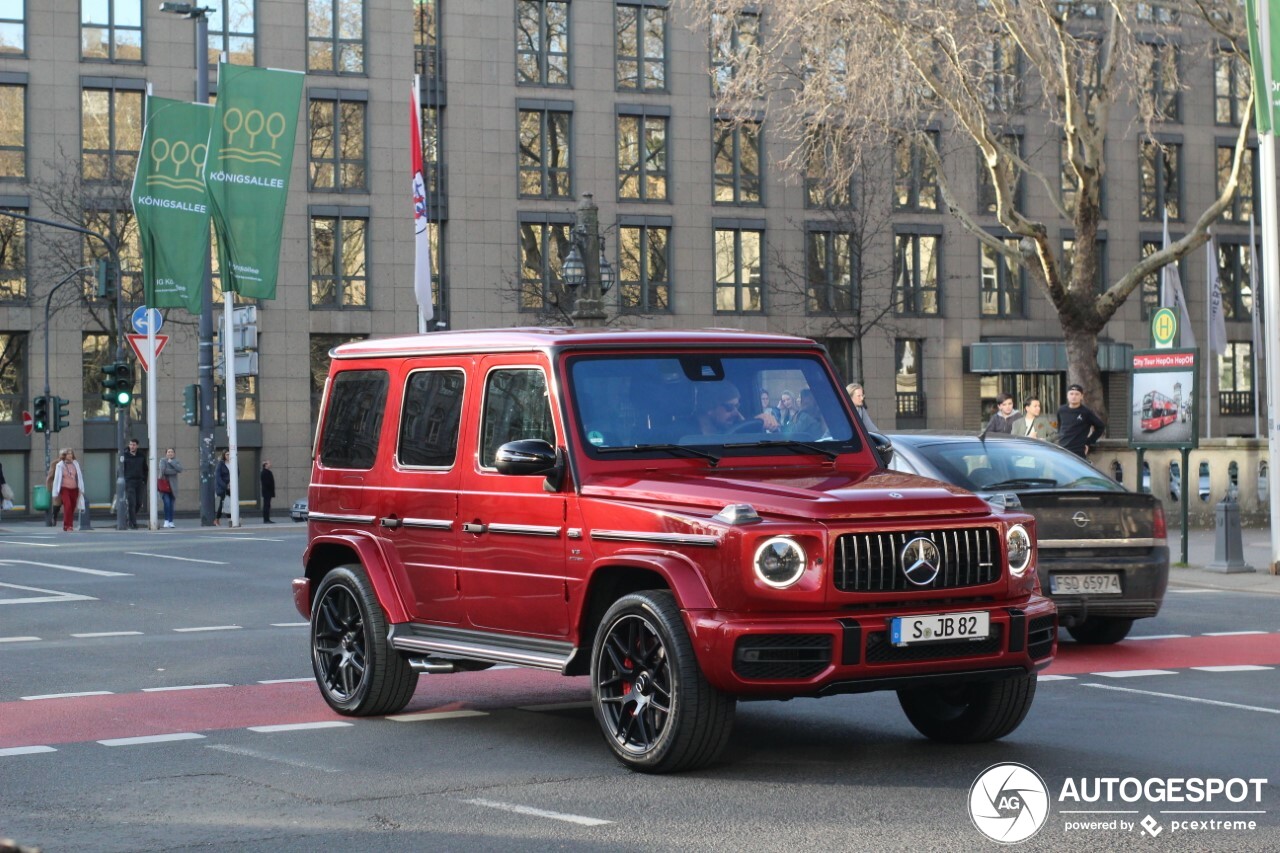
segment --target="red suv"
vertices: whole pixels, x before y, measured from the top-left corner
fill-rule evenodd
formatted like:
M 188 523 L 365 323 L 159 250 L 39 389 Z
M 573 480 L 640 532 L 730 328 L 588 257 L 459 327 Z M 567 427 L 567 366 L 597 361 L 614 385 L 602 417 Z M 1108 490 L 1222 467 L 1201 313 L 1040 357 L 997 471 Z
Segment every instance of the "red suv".
M 894 689 L 908 718 L 926 737 L 949 742 L 989 741 L 1015 730 L 1033 702 L 1037 671 L 1051 663 L 1056 647 L 1057 612 L 1038 587 L 1032 517 L 1002 510 L 959 488 L 884 468 L 884 438 L 864 435 L 821 347 L 810 340 L 746 332 L 510 329 L 443 333 L 345 344 L 334 351 L 314 447 L 304 576 L 293 581 L 297 608 L 310 619 L 313 669 L 325 701 L 344 715 L 397 713 L 411 700 L 419 673 L 447 673 L 511 664 L 590 676 L 595 714 L 616 757 L 635 770 L 661 772 L 699 767 L 717 758 L 729 740 L 737 698 L 786 698 Z

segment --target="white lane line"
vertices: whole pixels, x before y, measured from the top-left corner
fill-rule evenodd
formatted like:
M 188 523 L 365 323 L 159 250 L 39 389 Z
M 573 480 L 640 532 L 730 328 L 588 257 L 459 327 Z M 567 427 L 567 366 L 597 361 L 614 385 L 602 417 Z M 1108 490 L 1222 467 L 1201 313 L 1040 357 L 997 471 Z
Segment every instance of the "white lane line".
M 132 636 L 143 635 L 142 631 L 116 631 L 112 632 L 102 632 L 76 633 L 70 634 L 74 638 L 100 638 L 124 636 Z
M 487 712 L 468 710 L 425 712 L 394 715 L 390 715 L 385 718 L 396 722 L 417 722 L 483 716 L 488 716 Z
M 471 799 L 461 801 L 466 803 L 526 815 L 562 821 L 584 826 L 597 826 L 611 824 L 612 821 L 596 818 L 544 810 L 521 805 L 483 799 Z
M 1226 590 L 1202 588 L 1169 588 L 1166 592 L 1176 594 L 1218 594 Z
M 247 727 L 249 731 L 260 733 L 270 733 L 346 727 L 351 727 L 354 723 L 339 721 L 323 721 L 307 723 L 282 724 Z
M 0 637 L 0 643 L 8 643 L 27 642 L 40 641 L 41 638 L 34 636 L 15 636 L 11 637 Z
M 310 623 L 308 622 L 294 622 L 290 623 L 271 623 L 271 627 L 289 628 L 292 627 L 309 627 Z
M 54 548 L 59 547 L 59 543 L 32 542 L 28 541 L 18 540 L 2 539 L 0 544 L 7 544 L 16 546 L 43 547 Z
M 549 712 L 567 710 L 588 709 L 592 707 L 592 703 L 589 701 L 582 701 L 535 705 L 519 706 L 520 710 L 535 712 Z M 1064 676 L 1040 676 L 1041 681 L 1047 678 L 1059 678 Z
M 1275 669 L 1271 666 L 1255 665 L 1222 665 L 1218 666 L 1200 666 L 1190 667 L 1194 670 L 1206 672 L 1241 672 L 1264 671 Z
M 140 745 L 156 743 L 201 739 L 205 739 L 204 735 L 192 732 L 185 732 L 171 734 L 98 740 L 99 744 L 110 747 Z
M 1152 669 L 1142 669 L 1140 670 L 1101 672 L 1090 673 L 1091 675 L 1110 678 L 1118 678 L 1141 677 L 1157 675 L 1176 674 L 1175 671 Z
M 225 688 L 231 687 L 231 684 L 221 683 L 210 683 L 206 684 L 186 685 L 144 688 L 140 692 L 168 692 L 188 690 L 195 690 Z
M 1036 677 L 1039 682 L 1051 681 L 1077 680 L 1076 676 L 1051 674 L 1047 675 L 1040 675 Z
M 40 588 L 30 587 L 6 583 L 0 583 L 0 588 L 5 588 L 40 593 L 44 595 L 32 596 L 24 598 L 0 598 L 0 605 L 13 604 L 47 603 L 98 600 L 91 596 L 62 592 Z
M 1190 635 L 1184 634 L 1165 634 L 1161 635 L 1156 635 L 1134 636 L 1127 638 L 1132 641 L 1155 640 L 1189 638 Z
M 174 632 L 184 633 L 197 632 L 222 631 L 231 630 L 238 630 L 243 629 L 238 625 L 225 625 L 223 626 L 209 626 L 199 627 L 177 628 L 173 629 Z
M 196 563 L 216 565 L 228 565 L 227 562 L 182 557 L 171 555 L 158 554 L 143 552 L 124 552 L 128 555 L 140 556 Z
M 41 745 L 42 746 L 30 746 L 6 748 L 0 749 L 0 757 L 56 752 L 57 750 L 53 747 Z
M 314 677 L 303 677 L 299 678 L 278 679 L 268 680 L 263 680 L 256 682 L 263 685 L 293 683 L 302 683 L 314 681 Z
M 1230 636 L 1241 636 L 1264 635 L 1269 632 L 1258 630 L 1245 630 L 1243 631 L 1215 632 L 1207 632 L 1203 636 L 1223 637 Z
M 54 694 L 49 694 L 25 696 L 19 697 L 21 700 L 28 701 L 68 698 L 74 698 L 90 696 L 107 695 L 113 695 L 112 691 L 85 691 L 81 692 L 73 692 Z
M 1109 685 L 1085 683 L 1080 686 L 1086 687 L 1139 694 L 1163 698 L 1175 699 L 1195 703 L 1273 714 L 1280 714 L 1280 709 L 1254 706 L 1215 700 L 1127 688 Z
M 28 565 L 102 577 L 129 577 L 133 574 L 104 570 L 93 569 L 28 560 L 4 560 L 0 563 Z
M 281 538 L 262 537 L 234 534 L 230 537 L 224 536 L 217 536 L 218 540 L 223 542 L 232 541 L 238 542 L 243 541 L 283 542 L 288 540 Z
M 270 755 L 251 749 L 220 744 L 214 744 L 205 746 L 205 748 L 253 758 L 265 761 L 280 763 L 302 769 L 330 773 L 342 772 L 342 768 L 336 768 Z

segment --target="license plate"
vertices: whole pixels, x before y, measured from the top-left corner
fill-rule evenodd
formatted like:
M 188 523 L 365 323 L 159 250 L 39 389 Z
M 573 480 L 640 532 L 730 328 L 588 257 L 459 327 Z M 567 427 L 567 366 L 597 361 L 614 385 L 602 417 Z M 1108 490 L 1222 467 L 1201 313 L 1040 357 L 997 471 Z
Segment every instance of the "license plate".
M 1050 589 L 1052 594 L 1078 595 L 1083 594 L 1122 594 L 1119 574 L 1050 574 Z
M 970 612 L 893 618 L 890 622 L 891 640 L 892 644 L 899 647 L 918 644 L 963 640 L 987 639 L 990 634 L 990 617 L 987 611 Z

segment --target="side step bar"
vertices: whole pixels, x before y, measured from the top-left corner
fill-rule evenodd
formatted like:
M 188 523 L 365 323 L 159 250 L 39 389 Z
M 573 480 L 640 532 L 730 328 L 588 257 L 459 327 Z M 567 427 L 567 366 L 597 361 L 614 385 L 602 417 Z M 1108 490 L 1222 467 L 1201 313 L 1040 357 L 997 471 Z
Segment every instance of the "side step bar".
M 438 657 L 455 658 L 505 664 L 563 672 L 576 651 L 572 643 L 532 638 L 523 638 L 471 630 L 405 623 L 390 626 L 388 633 L 389 644 L 398 651 L 412 655 L 427 655 L 431 663 L 447 664 Z M 425 660 L 419 671 L 433 671 L 425 667 Z M 450 671 L 444 668 L 434 671 Z

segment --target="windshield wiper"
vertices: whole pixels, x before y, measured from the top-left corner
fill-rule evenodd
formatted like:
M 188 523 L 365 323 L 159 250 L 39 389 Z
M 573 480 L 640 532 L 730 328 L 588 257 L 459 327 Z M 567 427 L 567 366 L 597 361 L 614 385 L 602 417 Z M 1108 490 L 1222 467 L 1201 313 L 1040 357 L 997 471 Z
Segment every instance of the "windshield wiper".
M 800 452 L 806 451 L 821 454 L 832 460 L 836 459 L 839 453 L 812 443 L 792 440 L 763 440 L 754 442 L 725 444 L 725 449 L 754 448 L 771 448 L 775 447 Z
M 981 486 L 982 491 L 1004 488 L 1026 487 L 1030 488 L 1045 487 L 1053 487 L 1059 485 L 1055 479 L 1045 478 L 1015 478 L 991 484 L 986 484 Z
M 661 451 L 676 455 L 684 454 L 685 455 L 709 460 L 711 467 L 716 467 L 721 458 L 708 452 L 677 444 L 638 444 L 636 445 L 611 447 L 595 449 L 597 453 L 602 454 L 645 451 Z

